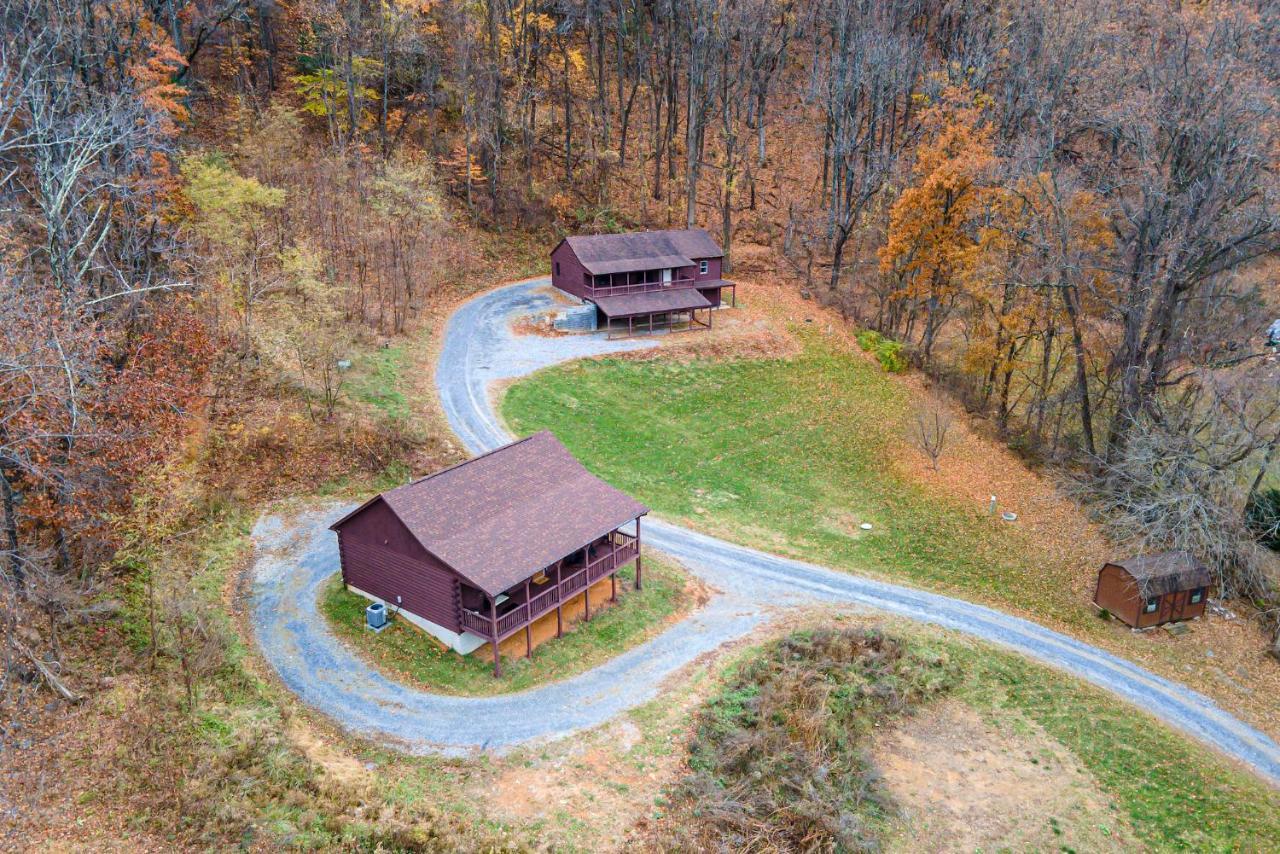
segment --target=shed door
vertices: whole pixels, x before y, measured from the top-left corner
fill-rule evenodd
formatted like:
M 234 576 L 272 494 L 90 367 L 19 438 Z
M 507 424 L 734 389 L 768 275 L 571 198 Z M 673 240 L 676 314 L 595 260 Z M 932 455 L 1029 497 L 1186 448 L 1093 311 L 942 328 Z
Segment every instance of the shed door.
M 1178 593 L 1172 593 L 1161 596 L 1160 604 L 1158 612 L 1159 617 L 1158 622 L 1162 623 L 1175 619 L 1175 601 L 1177 597 Z
M 1168 597 L 1171 601 L 1171 613 L 1169 619 L 1174 620 L 1185 619 L 1185 614 L 1189 593 L 1186 591 L 1177 591 Z

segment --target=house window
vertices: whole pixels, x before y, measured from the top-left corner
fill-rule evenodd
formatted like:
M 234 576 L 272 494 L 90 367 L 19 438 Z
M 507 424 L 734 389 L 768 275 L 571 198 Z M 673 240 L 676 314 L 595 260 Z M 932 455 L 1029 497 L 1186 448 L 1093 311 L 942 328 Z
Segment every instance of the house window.
M 1199 604 L 1204 600 L 1205 592 L 1205 588 L 1201 587 L 1193 590 L 1191 592 L 1189 600 L 1191 604 Z
M 1148 598 L 1144 607 L 1143 612 L 1148 614 L 1156 612 L 1159 602 L 1159 598 Z
M 557 260 L 554 265 L 554 271 L 556 276 L 560 276 L 560 264 Z
M 699 263 L 699 273 L 703 275 L 707 274 L 709 269 L 709 262 L 706 260 L 701 260 Z

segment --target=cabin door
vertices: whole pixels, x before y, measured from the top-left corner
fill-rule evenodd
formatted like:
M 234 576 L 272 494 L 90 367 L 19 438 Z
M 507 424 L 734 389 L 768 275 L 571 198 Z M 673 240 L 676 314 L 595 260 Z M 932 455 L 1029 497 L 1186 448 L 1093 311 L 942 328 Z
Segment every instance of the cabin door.
M 669 286 L 672 281 L 672 268 L 662 268 L 662 284 L 665 286 Z

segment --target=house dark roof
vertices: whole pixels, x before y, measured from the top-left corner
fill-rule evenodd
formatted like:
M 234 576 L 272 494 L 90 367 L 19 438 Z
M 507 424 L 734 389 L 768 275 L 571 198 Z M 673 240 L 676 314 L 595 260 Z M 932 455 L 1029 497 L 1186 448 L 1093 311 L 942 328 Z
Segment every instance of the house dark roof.
M 636 270 L 670 268 L 692 266 L 697 259 L 722 257 L 722 250 L 704 229 L 689 229 L 611 234 L 570 236 L 565 239 L 584 268 L 593 275 Z
M 609 318 L 623 318 L 675 311 L 684 311 L 711 307 L 710 301 L 694 288 L 681 288 L 670 290 L 657 290 L 617 296 L 591 298 Z
M 1158 596 L 1177 591 L 1208 587 L 1212 580 L 1209 570 L 1186 551 L 1171 551 L 1132 557 L 1111 563 L 1126 570 L 1135 579 L 1143 596 Z
M 550 432 L 544 431 L 381 494 L 382 499 L 424 548 L 489 595 L 498 594 L 625 523 L 648 512 L 648 507 L 590 474 Z M 330 526 L 335 530 L 371 504 L 373 500 Z

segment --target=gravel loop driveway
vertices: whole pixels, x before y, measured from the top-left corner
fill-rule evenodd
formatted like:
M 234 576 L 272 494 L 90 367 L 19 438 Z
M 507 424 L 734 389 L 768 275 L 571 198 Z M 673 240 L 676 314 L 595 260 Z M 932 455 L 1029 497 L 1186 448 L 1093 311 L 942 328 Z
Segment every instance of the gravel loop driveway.
M 329 631 L 317 609 L 317 588 L 339 568 L 335 541 L 326 526 L 344 507 L 289 519 L 264 518 L 253 532 L 259 551 L 253 583 L 253 621 L 262 652 L 293 691 L 352 730 L 418 752 L 462 753 L 480 748 L 501 748 L 591 727 L 656 696 L 663 680 L 702 654 L 750 632 L 775 607 L 819 601 L 847 610 L 874 609 L 949 628 L 1014 650 L 1088 680 L 1253 767 L 1260 774 L 1280 784 L 1280 748 L 1270 738 L 1225 712 L 1204 696 L 1106 652 L 1023 619 L 960 600 L 774 556 L 653 519 L 645 524 L 645 544 L 674 556 L 721 593 L 697 613 L 609 663 L 574 678 L 511 695 L 489 698 L 459 698 L 429 694 L 386 679 L 356 657 Z M 489 398 L 491 384 L 571 359 L 652 345 L 645 339 L 607 341 L 599 336 L 540 337 L 514 334 L 511 318 L 551 307 L 546 279 L 535 279 L 491 291 L 463 304 L 451 318 L 436 373 L 437 388 L 450 425 L 473 454 L 510 442 Z

